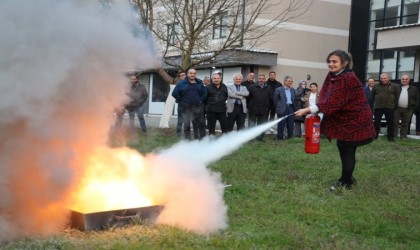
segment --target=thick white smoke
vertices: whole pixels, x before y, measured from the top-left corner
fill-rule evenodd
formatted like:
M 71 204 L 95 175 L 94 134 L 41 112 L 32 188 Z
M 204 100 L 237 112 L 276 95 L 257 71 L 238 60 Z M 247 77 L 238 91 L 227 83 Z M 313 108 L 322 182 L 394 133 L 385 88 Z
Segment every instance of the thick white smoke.
M 159 223 L 182 225 L 187 228 L 202 233 L 210 233 L 227 227 L 227 207 L 224 202 L 223 198 L 224 186 L 221 181 L 221 177 L 217 173 L 213 173 L 206 167 L 210 164 L 220 159 L 238 149 L 245 143 L 251 140 L 268 129 L 280 121 L 278 120 L 263 125 L 239 132 L 234 131 L 217 139 L 206 137 L 202 140 L 189 142 L 183 141 L 166 150 L 161 151 L 155 158 L 148 157 L 153 166 L 153 170 L 146 180 L 152 182 L 145 185 L 152 185 L 156 187 L 154 197 L 161 197 L 164 202 L 165 207 L 158 219 Z
M 96 146 L 105 144 L 108 134 L 108 130 L 113 121 L 112 109 L 122 103 L 125 97 L 121 90 L 128 81 L 124 74 L 129 70 L 153 67 L 156 62 L 150 42 L 134 35 L 140 28 L 129 9 L 122 6 L 111 9 L 104 8 L 96 1 L 46 0 L 36 1 L 14 0 L 1 0 L 0 5 L 0 170 L 0 241 L 36 234 L 45 234 L 56 232 L 66 221 L 66 204 L 69 191 L 82 173 L 81 165 Z
M 1 0 L 0 5 L 0 211 L 0 242 L 20 237 L 55 233 L 67 223 L 67 210 L 71 204 L 72 192 L 79 183 L 87 164 L 101 147 L 115 166 L 106 166 L 100 172 L 126 171 L 116 166 L 118 150 L 106 147 L 109 128 L 114 121 L 112 110 L 123 102 L 125 97 L 122 90 L 128 81 L 124 75 L 127 70 L 154 67 L 157 62 L 153 54 L 153 45 L 147 39 L 136 37 L 140 30 L 129 9 L 114 5 L 112 9 L 101 8 L 97 1 L 53 0 L 30 1 L 20 0 Z M 165 207 L 158 219 L 159 223 L 175 224 L 202 233 L 210 233 L 227 227 L 227 208 L 223 200 L 223 185 L 219 175 L 210 171 L 208 165 L 235 150 L 245 143 L 276 123 L 272 123 L 239 133 L 234 132 L 217 140 L 206 139 L 198 142 L 182 142 L 169 149 L 143 158 L 148 167 L 145 179 L 137 181 L 142 185 L 146 194 L 163 203 Z

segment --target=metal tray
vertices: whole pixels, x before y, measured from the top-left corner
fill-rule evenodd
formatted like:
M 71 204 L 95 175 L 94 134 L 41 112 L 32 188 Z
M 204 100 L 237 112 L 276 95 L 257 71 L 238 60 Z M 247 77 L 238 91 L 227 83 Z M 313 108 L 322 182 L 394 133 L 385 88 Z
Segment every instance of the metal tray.
M 89 213 L 82 213 L 75 211 L 71 211 L 70 223 L 70 227 L 78 229 L 82 231 L 99 230 L 106 229 L 112 227 L 120 227 L 131 224 L 145 222 L 153 223 L 163 208 L 163 206 L 157 205 L 155 206 L 144 207 L 125 209 L 108 211 Z

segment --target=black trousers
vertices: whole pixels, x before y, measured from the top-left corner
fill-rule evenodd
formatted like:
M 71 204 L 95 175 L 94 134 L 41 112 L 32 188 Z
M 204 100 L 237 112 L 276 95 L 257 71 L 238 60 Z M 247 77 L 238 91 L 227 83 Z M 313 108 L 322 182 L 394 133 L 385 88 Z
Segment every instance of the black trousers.
M 193 126 L 194 139 L 200 139 L 206 136 L 205 128 L 203 106 L 192 106 L 183 104 L 182 111 L 183 122 L 184 128 L 184 135 L 186 139 L 191 139 L 191 124 L 192 122 Z
M 374 111 L 374 125 L 376 133 L 377 138 L 380 130 L 381 120 L 382 116 L 385 115 L 385 117 L 387 125 L 387 133 L 388 139 L 393 139 L 394 137 L 394 109 L 389 109 L 385 108 L 383 109 L 379 109 L 375 108 Z
M 271 121 L 273 121 L 275 119 L 276 113 L 276 105 L 275 107 L 274 102 L 272 102 L 270 103 L 269 118 L 267 118 Z
M 249 119 L 250 127 L 252 127 L 256 125 L 260 125 L 267 122 L 268 120 L 268 113 L 262 114 L 257 114 L 250 112 L 249 115 Z M 258 136 L 257 135 L 257 139 L 262 139 L 264 136 L 264 132 Z
M 292 138 L 294 133 L 294 119 L 296 119 L 292 116 L 289 116 L 284 120 L 278 123 L 277 126 L 277 138 L 281 140 L 282 139 L 284 138 L 284 130 L 286 126 L 287 128 L 287 136 L 288 138 Z M 293 106 L 289 105 L 286 108 L 285 112 L 281 114 L 278 114 L 279 119 L 280 118 L 290 114 L 294 113 L 294 109 Z
M 357 147 L 362 146 L 368 144 L 373 141 L 373 137 L 365 140 L 353 142 L 338 140 L 337 141 L 337 145 L 340 155 L 340 157 L 342 165 L 342 172 L 339 181 L 344 184 L 353 184 L 353 182 L 352 178 L 356 163 L 356 151 Z
M 177 109 L 177 116 L 178 114 L 177 120 L 176 133 L 179 138 L 182 134 L 183 121 L 182 112 L 182 108 L 180 104 L 178 104 Z
M 209 135 L 215 135 L 215 131 L 216 123 L 218 120 L 222 131 L 222 133 L 226 133 L 227 123 L 227 119 L 226 112 L 211 112 L 207 111 L 206 113 L 207 121 L 207 126 L 209 131 Z
M 242 105 L 234 105 L 234 108 L 232 112 L 230 113 L 228 113 L 228 119 L 227 117 L 228 122 L 228 126 L 227 131 L 233 131 L 235 124 L 236 123 L 237 130 L 239 130 L 243 129 L 245 125 L 246 113 L 243 113 L 243 109 Z

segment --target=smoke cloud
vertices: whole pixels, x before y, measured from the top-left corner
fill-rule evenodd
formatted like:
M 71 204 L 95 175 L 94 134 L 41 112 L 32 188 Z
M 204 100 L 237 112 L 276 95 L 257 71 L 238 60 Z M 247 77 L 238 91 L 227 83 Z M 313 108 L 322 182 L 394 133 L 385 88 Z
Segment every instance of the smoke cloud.
M 129 70 L 153 67 L 156 60 L 153 54 L 153 44 L 145 39 L 135 36 L 141 30 L 129 9 L 122 6 L 115 6 L 111 9 L 104 8 L 96 1 L 66 1 L 44 0 L 40 1 L 4 0 L 0 3 L 0 168 L 0 241 L 36 234 L 44 235 L 55 232 L 65 224 L 67 219 L 66 208 L 70 191 L 83 172 L 83 164 L 95 148 L 106 143 L 109 127 L 113 122 L 112 110 L 125 100 L 122 90 L 128 81 L 124 74 Z
M 224 185 L 219 174 L 211 172 L 206 166 L 228 155 L 239 148 L 245 143 L 262 133 L 280 121 L 280 119 L 272 122 L 246 130 L 238 132 L 234 131 L 216 139 L 210 137 L 206 137 L 202 140 L 189 142 L 183 141 L 166 150 L 159 152 L 156 157 L 150 156 L 146 157 L 152 162 L 153 170 L 145 180 L 152 182 L 144 184 L 147 186 L 152 185 L 156 187 L 155 191 L 160 192 L 150 195 L 153 197 L 160 197 L 164 203 L 165 207 L 158 219 L 158 223 L 181 225 L 189 229 L 202 233 L 211 233 L 221 229 L 227 228 L 227 208 L 223 199 Z
M 132 164 L 146 164 L 145 171 L 134 175 L 120 164 L 120 152 L 126 150 L 134 154 L 141 154 L 125 148 L 114 149 L 106 146 L 110 125 L 114 123 L 113 110 L 126 100 L 122 90 L 127 82 L 125 72 L 153 67 L 160 62 L 153 55 L 153 43 L 145 37 L 129 9 L 122 6 L 114 6 L 110 9 L 101 7 L 97 1 L 55 0 L 29 1 L 19 0 L 2 0 L 0 4 L 0 169 L 0 242 L 26 236 L 54 234 L 68 223 L 67 209 L 72 205 L 72 193 L 82 181 L 86 166 L 98 152 L 105 152 L 107 157 L 102 157 L 110 164 L 101 169 L 97 176 L 112 172 L 122 172 L 135 179 L 145 193 L 156 202 L 165 206 L 157 222 L 178 225 L 200 233 L 210 233 L 227 227 L 227 208 L 223 199 L 224 185 L 219 174 L 208 170 L 208 165 L 237 149 L 244 143 L 274 125 L 277 121 L 239 133 L 233 132 L 216 140 L 208 138 L 201 141 L 179 143 L 168 149 L 148 155 Z

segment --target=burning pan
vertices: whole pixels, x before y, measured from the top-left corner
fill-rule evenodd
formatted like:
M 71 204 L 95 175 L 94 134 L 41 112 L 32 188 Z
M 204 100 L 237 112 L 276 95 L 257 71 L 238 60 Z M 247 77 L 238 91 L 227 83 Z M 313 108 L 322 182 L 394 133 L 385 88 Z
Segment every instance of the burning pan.
M 82 231 L 97 230 L 105 229 L 111 227 L 119 227 L 127 225 L 132 223 L 136 221 L 148 221 L 153 223 L 163 208 L 163 206 L 158 205 L 156 206 L 143 207 L 126 209 L 108 211 L 89 213 L 82 213 L 75 211 L 71 211 L 70 227 L 78 229 Z

